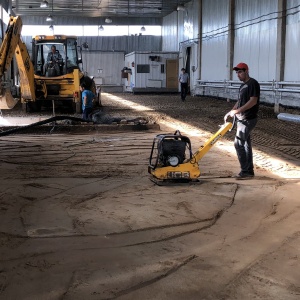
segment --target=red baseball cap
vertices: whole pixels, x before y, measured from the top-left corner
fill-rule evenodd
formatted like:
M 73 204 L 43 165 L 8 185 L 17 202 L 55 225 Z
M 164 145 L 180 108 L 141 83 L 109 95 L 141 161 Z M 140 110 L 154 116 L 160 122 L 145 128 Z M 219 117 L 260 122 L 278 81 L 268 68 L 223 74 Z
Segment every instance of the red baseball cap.
M 232 69 L 236 71 L 239 70 L 249 70 L 248 65 L 246 63 L 240 62 L 240 63 L 236 65 L 236 66 Z

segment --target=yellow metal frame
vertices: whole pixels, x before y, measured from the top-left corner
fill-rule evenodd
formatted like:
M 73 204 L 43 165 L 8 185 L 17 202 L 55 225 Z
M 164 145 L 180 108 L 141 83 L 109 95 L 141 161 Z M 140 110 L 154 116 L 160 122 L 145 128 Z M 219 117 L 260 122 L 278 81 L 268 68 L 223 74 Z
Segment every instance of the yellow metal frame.
M 31 101 L 35 101 L 36 99 L 35 85 L 34 78 L 34 67 L 30 59 L 30 57 L 27 49 L 25 43 L 23 43 L 20 39 L 15 51 L 15 56 L 18 67 L 20 78 L 20 82 L 21 92 L 22 98 L 26 99 L 30 99 Z M 46 89 L 45 85 L 43 89 Z
M 23 98 L 28 99 L 35 101 L 35 92 L 34 71 L 32 63 L 27 49 L 25 43 L 22 42 L 20 37 L 21 33 L 22 25 L 22 21 L 20 17 L 10 17 L 8 27 L 3 41 L 1 45 L 0 52 L 0 73 L 1 81 L 5 72 L 10 66 L 14 55 L 15 55 L 20 77 L 21 93 Z M 0 93 L 0 109 L 12 109 L 17 102 L 12 96 L 9 88 L 3 88 Z M 42 89 L 46 87 L 43 85 Z
M 214 144 L 228 132 L 233 126 L 231 122 L 227 122 L 213 135 L 193 154 L 192 158 L 179 165 L 175 167 L 170 166 L 162 167 L 157 167 L 154 169 L 149 168 L 149 172 L 156 178 L 161 180 L 176 179 L 185 179 L 190 180 L 197 179 L 200 175 L 199 162 L 208 151 L 212 148 Z

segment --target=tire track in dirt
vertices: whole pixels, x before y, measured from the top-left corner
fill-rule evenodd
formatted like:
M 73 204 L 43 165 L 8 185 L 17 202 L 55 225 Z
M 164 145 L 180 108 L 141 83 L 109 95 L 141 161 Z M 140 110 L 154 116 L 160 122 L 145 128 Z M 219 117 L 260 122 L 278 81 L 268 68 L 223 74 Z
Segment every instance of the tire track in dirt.
M 300 285 L 290 282 L 289 278 L 283 278 L 275 275 L 277 270 L 272 270 L 272 264 L 268 264 L 269 267 L 262 267 L 269 261 L 275 260 L 281 251 L 285 252 L 289 251 L 290 257 L 292 253 L 297 253 L 297 249 L 292 248 L 292 243 L 297 241 L 300 236 L 300 232 L 296 232 L 285 240 L 280 246 L 273 250 L 260 256 L 255 260 L 253 261 L 234 277 L 231 281 L 227 283 L 223 290 L 219 292 L 217 298 L 223 300 L 236 299 L 240 299 L 241 294 L 247 294 L 250 290 L 252 295 L 255 294 L 260 298 L 269 299 L 275 299 L 274 291 L 276 294 L 276 299 L 299 299 L 300 293 Z M 297 261 L 300 258 L 296 257 L 292 257 Z M 280 266 L 280 262 L 275 263 Z M 290 296 L 289 298 L 287 295 L 287 291 Z M 287 247 L 290 250 L 286 250 Z M 281 297 L 284 295 L 284 298 Z
M 170 269 L 166 272 L 162 274 L 147 281 L 142 282 L 136 285 L 124 290 L 120 291 L 119 292 L 115 294 L 115 296 L 111 298 L 106 298 L 102 300 L 112 300 L 131 293 L 153 284 L 171 275 L 186 265 L 190 262 L 197 258 L 197 256 L 196 255 L 192 255 L 185 259 L 177 265 Z
M 180 227 L 188 225 L 196 225 L 196 228 L 195 228 L 174 234 L 170 234 L 170 235 L 163 238 L 158 238 L 145 241 L 138 242 L 125 244 L 120 247 L 130 247 L 151 244 L 158 243 L 167 241 L 179 238 L 190 234 L 199 232 L 210 228 L 215 225 L 225 212 L 231 208 L 234 203 L 236 194 L 239 186 L 235 184 L 235 190 L 233 191 L 233 195 L 229 204 L 225 206 L 221 209 L 215 213 L 213 217 L 202 220 L 191 222 L 184 224 L 179 224 L 160 226 L 128 231 L 117 233 L 108 234 L 107 236 L 115 237 L 120 236 L 126 236 L 126 238 L 132 240 L 136 240 L 134 234 L 142 232 L 149 232 L 163 229 L 167 229 L 176 227 Z M 199 227 L 198 225 L 203 222 L 207 222 L 209 223 Z

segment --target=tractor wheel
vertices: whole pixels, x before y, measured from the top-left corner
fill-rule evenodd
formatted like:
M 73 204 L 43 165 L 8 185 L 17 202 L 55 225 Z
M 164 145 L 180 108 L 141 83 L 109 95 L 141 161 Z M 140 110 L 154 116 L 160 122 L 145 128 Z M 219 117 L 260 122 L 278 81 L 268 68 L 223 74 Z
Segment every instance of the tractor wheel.
M 76 102 L 75 105 L 75 109 L 76 113 L 80 114 L 81 112 L 82 114 L 81 106 L 81 102 L 79 101 L 80 102 Z
M 36 112 L 40 112 L 41 110 L 41 103 L 40 101 L 37 101 L 33 102 L 27 102 L 26 105 L 26 112 L 31 113 Z
M 98 104 L 101 108 L 102 105 L 101 100 L 101 88 L 100 90 L 97 94 L 97 98 Z

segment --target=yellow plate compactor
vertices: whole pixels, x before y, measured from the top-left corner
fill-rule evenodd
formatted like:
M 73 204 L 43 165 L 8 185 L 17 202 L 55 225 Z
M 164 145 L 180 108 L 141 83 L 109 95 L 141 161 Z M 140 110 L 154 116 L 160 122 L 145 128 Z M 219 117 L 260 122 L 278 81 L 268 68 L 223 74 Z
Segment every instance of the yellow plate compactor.
M 219 139 L 223 137 L 226 133 L 232 129 L 233 125 L 231 122 L 227 122 L 214 134 L 194 153 L 192 154 L 191 143 L 189 138 L 180 134 L 178 130 L 173 134 L 160 134 L 155 137 L 153 143 L 149 162 L 148 171 L 153 177 L 150 179 L 157 183 L 162 182 L 188 182 L 193 180 L 197 180 L 200 174 L 199 162 L 203 157 Z

